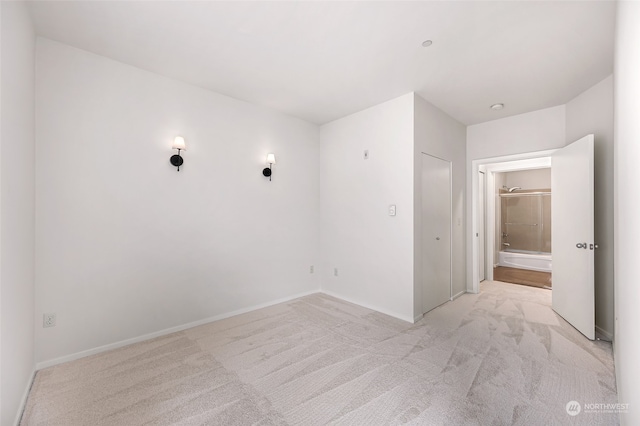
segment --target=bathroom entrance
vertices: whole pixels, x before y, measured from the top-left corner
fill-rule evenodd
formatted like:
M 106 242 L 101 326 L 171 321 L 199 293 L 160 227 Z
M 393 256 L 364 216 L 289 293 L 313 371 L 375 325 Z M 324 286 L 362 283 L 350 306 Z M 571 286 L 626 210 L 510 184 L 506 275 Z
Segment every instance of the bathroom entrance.
M 552 290 L 552 309 L 592 341 L 595 337 L 594 251 L 599 247 L 594 240 L 594 135 L 590 134 L 562 148 L 550 151 L 514 155 L 472 161 L 471 186 L 471 222 L 473 233 L 469 233 L 470 241 L 471 261 L 468 265 L 468 273 L 471 278 L 470 292 L 480 293 L 480 251 L 484 250 L 486 280 L 494 280 L 493 268 L 499 260 L 494 253 L 502 251 L 503 243 L 502 233 L 495 239 L 496 229 L 502 230 L 502 220 L 496 220 L 496 205 L 502 206 L 502 202 L 489 202 L 501 198 L 499 194 L 484 192 L 486 215 L 485 246 L 479 245 L 478 218 L 480 214 L 478 210 L 480 194 L 477 176 L 484 172 L 487 188 L 496 188 L 495 177 L 499 173 L 533 169 L 551 168 L 551 191 L 553 198 L 551 205 L 552 234 L 551 239 L 553 261 Z M 536 205 L 539 213 L 542 204 L 541 222 L 544 226 L 544 197 L 538 203 L 529 203 L 530 211 Z M 498 186 L 503 190 L 502 195 L 517 192 L 517 186 L 508 186 L 506 182 Z M 544 248 L 545 238 L 543 232 L 538 234 L 539 247 Z M 510 256 L 524 253 L 505 252 Z M 514 222 L 532 225 L 537 222 Z M 508 212 L 506 221 L 512 222 Z M 511 241 L 504 241 L 510 245 L 504 247 L 511 248 Z

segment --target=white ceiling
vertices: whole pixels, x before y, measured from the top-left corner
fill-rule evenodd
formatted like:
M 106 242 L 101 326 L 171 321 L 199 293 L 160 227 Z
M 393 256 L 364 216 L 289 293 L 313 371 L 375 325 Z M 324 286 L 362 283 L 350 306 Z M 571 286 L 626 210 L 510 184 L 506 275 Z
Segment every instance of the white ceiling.
M 614 1 L 545 1 L 349 2 L 326 1 L 322 2 L 114 1 L 30 2 L 37 34 L 122 62 L 256 104 L 267 106 L 315 123 L 325 123 L 412 91 L 414 91 L 465 125 L 473 124 L 552 106 L 563 104 L 612 73 L 615 14 Z M 498 113 L 489 108 L 490 104 L 505 102 L 506 108 Z M 426 39 L 434 40 L 430 48 L 420 46 Z

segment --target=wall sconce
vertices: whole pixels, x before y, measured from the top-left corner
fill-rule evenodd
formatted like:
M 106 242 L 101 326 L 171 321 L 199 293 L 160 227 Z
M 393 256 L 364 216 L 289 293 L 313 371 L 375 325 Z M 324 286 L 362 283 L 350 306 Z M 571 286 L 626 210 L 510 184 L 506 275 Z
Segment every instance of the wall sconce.
M 172 149 L 177 149 L 179 154 L 174 154 L 170 159 L 170 163 L 174 166 L 176 166 L 178 171 L 180 170 L 180 166 L 182 165 L 184 161 L 180 154 L 180 150 L 186 150 L 186 147 L 184 138 L 180 136 L 176 136 L 174 140 L 172 147 Z
M 271 168 L 272 164 L 275 164 L 276 160 L 275 161 L 275 156 L 273 153 L 269 153 L 268 155 L 267 153 L 267 159 L 266 161 L 269 166 L 268 168 L 264 168 L 263 170 L 263 174 L 265 177 L 269 177 L 270 182 L 271 180 L 272 171 Z

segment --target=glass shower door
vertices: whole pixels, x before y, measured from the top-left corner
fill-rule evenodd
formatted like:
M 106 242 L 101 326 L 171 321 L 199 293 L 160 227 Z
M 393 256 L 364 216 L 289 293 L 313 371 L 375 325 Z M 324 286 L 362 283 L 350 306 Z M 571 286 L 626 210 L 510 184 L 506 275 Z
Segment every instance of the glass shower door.
M 535 253 L 551 253 L 551 198 L 550 193 L 535 192 L 537 193 L 510 193 L 500 194 L 501 200 L 501 214 L 502 250 Z

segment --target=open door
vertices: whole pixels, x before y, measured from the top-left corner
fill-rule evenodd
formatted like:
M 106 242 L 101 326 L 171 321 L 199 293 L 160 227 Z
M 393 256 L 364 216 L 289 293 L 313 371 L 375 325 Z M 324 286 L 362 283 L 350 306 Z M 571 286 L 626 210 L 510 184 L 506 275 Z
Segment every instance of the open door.
M 593 160 L 594 144 L 594 135 L 589 135 L 555 152 L 551 157 L 552 217 L 552 308 L 561 316 L 589 339 L 595 340 L 594 251 L 596 247 L 594 240 L 594 164 Z

